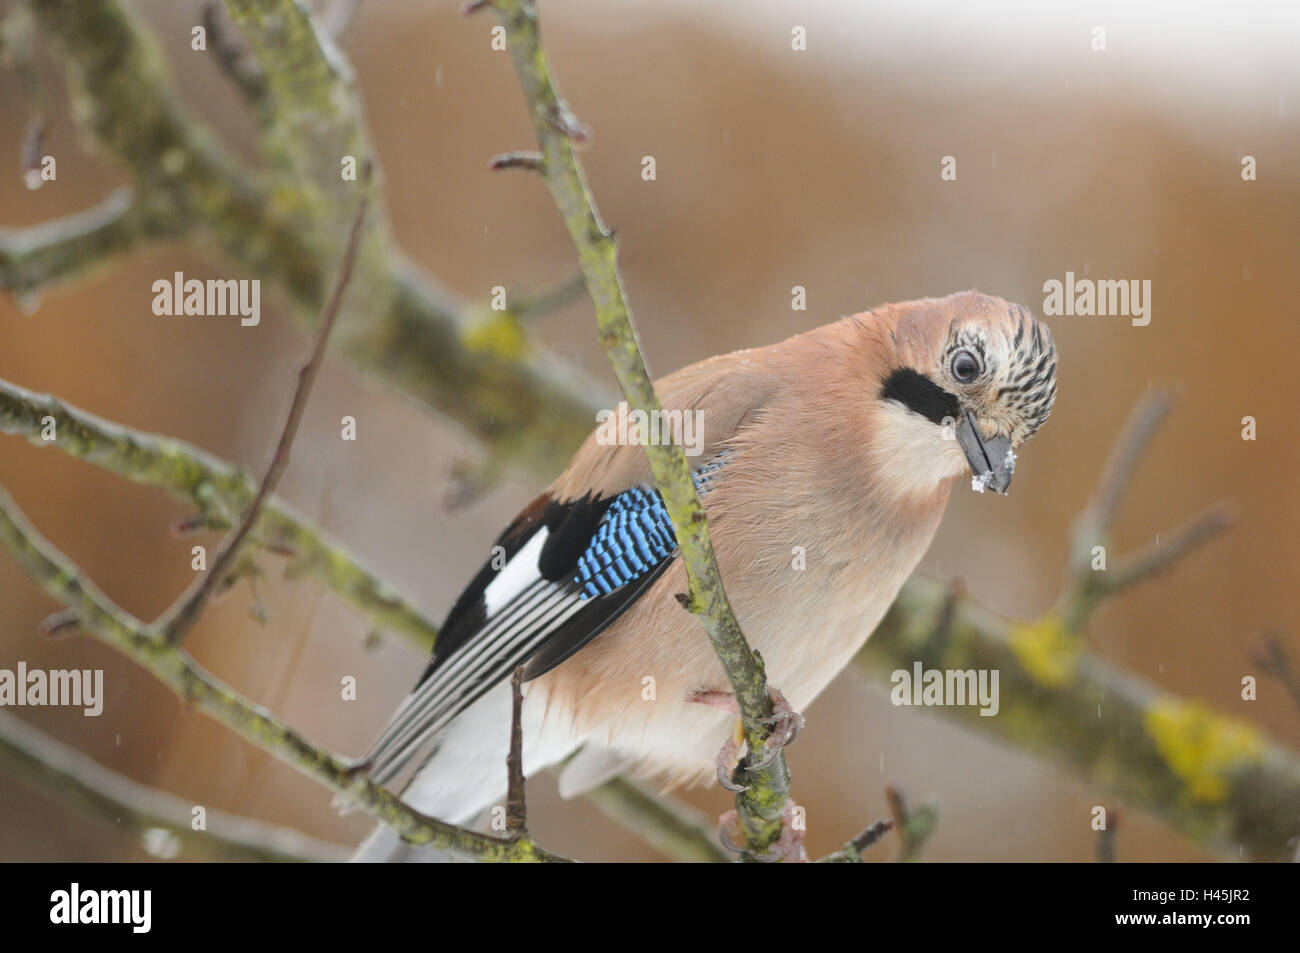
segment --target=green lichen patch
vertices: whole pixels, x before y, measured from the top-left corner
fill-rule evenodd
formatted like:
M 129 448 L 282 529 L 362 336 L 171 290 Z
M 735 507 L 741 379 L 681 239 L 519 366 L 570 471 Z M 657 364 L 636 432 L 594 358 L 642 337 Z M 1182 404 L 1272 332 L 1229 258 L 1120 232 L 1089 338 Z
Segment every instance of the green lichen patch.
M 1059 617 L 1050 613 L 1035 621 L 1014 626 L 1010 634 L 1009 643 L 1012 650 L 1030 676 L 1045 687 L 1058 688 L 1069 683 L 1074 676 L 1079 656 L 1078 639 L 1066 630 Z
M 1150 704 L 1143 717 L 1144 728 L 1171 769 L 1184 783 L 1186 796 L 1194 801 L 1212 804 L 1222 803 L 1229 798 L 1233 775 L 1241 768 L 1260 763 L 1266 745 L 1258 729 L 1245 722 L 1217 714 L 1201 703 L 1182 700 L 1166 696 Z

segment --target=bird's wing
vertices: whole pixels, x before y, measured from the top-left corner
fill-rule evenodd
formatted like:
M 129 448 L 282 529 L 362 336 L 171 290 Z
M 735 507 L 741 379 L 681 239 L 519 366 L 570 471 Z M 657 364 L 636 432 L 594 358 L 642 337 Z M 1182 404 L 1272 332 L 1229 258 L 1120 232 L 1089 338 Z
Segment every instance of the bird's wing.
M 631 606 L 672 562 L 677 540 L 659 494 L 653 489 L 645 449 L 631 444 L 608 445 L 597 430 L 589 437 L 564 473 L 514 520 L 498 540 L 493 555 L 454 604 L 438 637 L 433 660 L 367 755 L 372 779 L 381 784 L 396 775 L 443 726 L 522 664 L 529 679 L 545 673 L 591 641 Z M 655 384 L 663 407 L 692 413 L 701 442 L 687 451 L 698 453 L 695 480 L 702 494 L 725 470 L 730 444 L 780 390 L 781 374 L 768 359 L 774 347 L 710 358 L 669 375 Z
M 413 692 L 403 703 L 367 756 L 372 779 L 381 784 L 394 776 L 429 739 L 452 719 L 522 664 L 527 679 L 542 675 L 591 641 L 635 602 L 670 564 L 677 548 L 674 531 L 660 495 L 654 488 L 639 484 L 609 497 L 591 493 L 563 503 L 544 494 L 523 511 L 497 541 L 494 554 L 455 603 L 438 637 L 434 658 Z M 725 453 L 693 472 L 696 486 L 703 496 L 725 467 Z

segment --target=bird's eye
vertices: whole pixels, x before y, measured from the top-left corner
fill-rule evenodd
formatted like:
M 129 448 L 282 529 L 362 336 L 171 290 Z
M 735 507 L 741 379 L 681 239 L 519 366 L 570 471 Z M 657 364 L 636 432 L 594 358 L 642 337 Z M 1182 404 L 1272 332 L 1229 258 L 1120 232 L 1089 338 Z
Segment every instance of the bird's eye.
M 954 355 L 951 365 L 951 373 L 957 381 L 964 383 L 974 380 L 981 371 L 980 362 L 972 352 L 962 349 Z

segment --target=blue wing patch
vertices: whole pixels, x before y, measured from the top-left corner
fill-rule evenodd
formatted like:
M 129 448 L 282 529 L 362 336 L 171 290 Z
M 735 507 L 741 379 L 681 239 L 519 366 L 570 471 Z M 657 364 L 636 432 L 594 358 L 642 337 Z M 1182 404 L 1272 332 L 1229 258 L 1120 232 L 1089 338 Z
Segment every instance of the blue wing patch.
M 654 488 L 635 487 L 618 495 L 610 505 L 585 551 L 578 557 L 574 582 L 581 587 L 580 599 L 585 600 L 607 594 L 647 574 L 676 550 L 677 543 L 671 521 L 660 494 Z M 704 497 L 717 471 L 723 466 L 723 460 L 717 459 L 693 472 L 693 478 L 697 491 Z

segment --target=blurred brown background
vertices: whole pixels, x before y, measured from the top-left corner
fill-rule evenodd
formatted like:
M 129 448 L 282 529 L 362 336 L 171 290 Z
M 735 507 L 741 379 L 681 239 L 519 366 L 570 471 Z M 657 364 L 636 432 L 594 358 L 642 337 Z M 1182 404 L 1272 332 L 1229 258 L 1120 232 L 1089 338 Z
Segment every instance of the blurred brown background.
M 1132 402 L 1153 384 L 1178 383 L 1183 398 L 1137 476 L 1117 527 L 1117 551 L 1132 548 L 1222 496 L 1240 503 L 1240 526 L 1165 575 L 1102 609 L 1090 629 L 1094 651 L 1158 685 L 1259 724 L 1285 745 L 1300 744 L 1300 716 L 1266 677 L 1256 703 L 1239 699 L 1259 632 L 1279 629 L 1297 654 L 1297 317 L 1300 223 L 1300 84 L 1294 65 L 1300 15 L 1279 5 L 1010 5 L 970 11 L 956 2 L 909 6 L 907 14 L 860 3 L 659 3 L 545 2 L 542 28 L 563 90 L 596 137 L 583 158 L 605 219 L 619 228 L 625 276 L 649 365 L 657 375 L 717 352 L 766 343 L 876 304 L 975 287 L 1042 311 L 1044 281 L 1066 274 L 1152 281 L 1152 323 L 1141 329 L 1122 317 L 1048 317 L 1061 354 L 1056 414 L 1026 451 L 1009 499 L 958 492 L 922 570 L 963 579 L 974 596 L 1006 615 L 1037 616 L 1059 591 L 1066 535 Z M 490 17 L 460 18 L 453 2 L 362 2 L 344 46 L 355 65 L 387 185 L 388 215 L 407 253 L 465 297 L 482 301 L 494 285 L 542 291 L 577 273 L 573 251 L 545 186 L 528 175 L 487 173 L 488 156 L 533 142 L 508 55 L 489 50 Z M 152 245 L 87 281 L 50 293 L 32 315 L 0 298 L 0 376 L 144 430 L 177 435 L 257 471 L 263 463 L 307 339 L 282 302 L 265 295 L 261 325 L 153 316 L 151 282 L 179 270 L 193 277 L 238 276 L 194 246 Z M 810 852 L 822 854 L 886 811 L 883 784 L 937 797 L 943 814 L 926 856 L 935 860 L 1091 860 L 1090 807 L 1111 802 L 1050 767 L 966 733 L 936 715 L 895 707 L 848 672 L 807 712 L 808 729 L 790 753 L 795 797 L 808 808 Z M 476 451 L 465 436 L 332 358 L 313 397 L 281 493 L 439 619 L 495 534 L 539 486 L 522 474 L 460 512 L 440 509 L 452 460 Z M 326 792 L 179 703 L 152 679 L 91 639 L 42 640 L 35 627 L 54 607 L 0 554 L 0 667 L 104 667 L 107 700 L 102 717 L 27 708 L 20 715 L 120 772 L 200 803 L 286 823 L 339 843 L 360 840 L 368 820 L 335 817 Z M 188 643 L 199 661 L 330 749 L 360 754 L 423 663 L 396 639 L 365 651 L 363 622 L 306 582 L 283 583 L 277 559 L 262 557 L 267 626 L 250 620 L 247 585 L 215 604 Z M 126 609 L 151 618 L 189 581 L 190 541 L 170 537 L 167 525 L 187 510 L 163 495 L 8 436 L 0 439 L 0 478 L 37 525 Z M 77 144 L 57 73 L 41 58 L 56 110 L 46 149 L 58 157 L 58 181 L 32 193 L 22 187 L 18 151 L 26 115 L 19 83 L 0 72 L 0 225 L 25 225 L 90 206 L 125 177 Z M 130 836 L 65 810 L 0 775 L 0 860 L 143 858 Z M 138 4 L 165 49 L 179 97 L 250 158 L 252 126 L 209 57 L 189 50 L 192 5 L 158 1 Z M 548 777 L 531 783 L 532 828 L 546 846 L 587 859 L 654 859 L 654 853 L 581 802 L 560 802 Z M 532 338 L 613 385 L 585 299 L 534 321 Z M 1178 860 L 1204 855 L 1161 825 L 1130 814 L 1118 840 L 1120 860 Z M 358 443 L 340 443 L 335 422 L 346 413 L 362 421 Z M 689 796 L 715 814 L 730 800 L 716 789 Z M 357 675 L 360 700 L 339 701 L 339 678 Z M 808 311 L 790 311 L 791 286 L 808 288 Z M 940 181 L 942 156 L 958 159 L 958 181 Z M 1258 419 L 1258 441 L 1241 441 L 1242 416 Z M 1241 157 L 1257 158 L 1258 182 L 1242 181 Z M 808 51 L 791 51 L 792 26 L 806 27 Z M 1106 26 L 1107 51 L 1089 49 L 1095 25 Z M 657 181 L 640 179 L 644 155 L 656 157 Z

